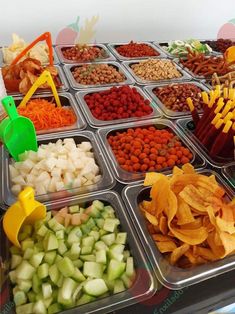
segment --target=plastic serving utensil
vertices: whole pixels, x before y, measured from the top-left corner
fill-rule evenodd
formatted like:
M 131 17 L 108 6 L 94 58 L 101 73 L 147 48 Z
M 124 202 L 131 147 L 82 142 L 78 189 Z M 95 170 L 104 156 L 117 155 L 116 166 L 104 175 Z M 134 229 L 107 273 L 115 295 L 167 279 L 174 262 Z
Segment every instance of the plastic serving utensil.
M 25 152 L 30 150 L 37 151 L 38 147 L 37 144 L 35 127 L 34 126 L 30 119 L 19 115 L 16 108 L 13 97 L 12 96 L 8 96 L 4 98 L 3 97 L 2 102 L 3 106 L 9 117 L 5 118 L 0 124 L 0 138 L 14 159 L 14 160 L 19 161 L 19 155 Z
M 53 63 L 53 54 L 52 41 L 50 32 L 45 32 L 37 38 L 22 51 L 12 62 L 11 65 L 17 64 L 20 59 L 34 46 L 39 42 L 45 40 L 47 44 L 49 52 L 49 63 L 52 67 Z
M 8 208 L 3 218 L 3 227 L 6 234 L 8 238 L 12 243 L 18 247 L 20 247 L 20 244 L 18 240 L 18 234 L 21 228 L 25 224 L 32 224 L 36 221 L 45 218 L 46 214 L 46 208 L 43 204 L 39 202 L 34 199 L 34 190 L 30 187 L 26 187 L 23 191 L 19 193 L 17 202 L 15 202 L 12 206 Z
M 225 57 L 228 63 L 229 61 L 229 63 L 235 61 L 235 46 L 232 46 L 228 48 L 225 52 Z
M 25 96 L 18 107 L 25 107 L 27 103 L 38 88 L 42 85 L 46 83 L 49 85 L 52 91 L 56 103 L 58 107 L 61 107 L 61 103 L 58 95 L 57 90 L 51 75 L 49 71 L 45 70 L 40 76 L 34 83 Z

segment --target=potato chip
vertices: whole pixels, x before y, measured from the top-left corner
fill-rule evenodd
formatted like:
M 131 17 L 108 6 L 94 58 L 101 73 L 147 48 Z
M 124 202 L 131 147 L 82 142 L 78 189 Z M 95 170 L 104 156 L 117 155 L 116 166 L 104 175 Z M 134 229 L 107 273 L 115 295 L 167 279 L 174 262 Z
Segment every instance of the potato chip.
M 166 241 L 162 242 L 156 242 L 156 244 L 158 248 L 161 253 L 165 253 L 174 251 L 177 247 L 175 243 L 172 241 Z
M 186 251 L 188 251 L 190 247 L 188 244 L 184 243 L 183 245 L 179 247 L 174 250 L 173 251 L 171 254 L 170 259 L 170 263 L 173 265 L 177 264 L 176 263 L 180 258 L 180 257 L 184 255 Z
M 182 167 L 183 172 L 186 174 L 195 174 L 195 170 L 193 166 L 194 165 L 189 164 L 188 162 L 186 165 L 185 163 Z
M 166 217 L 162 215 L 160 218 L 159 223 L 159 228 L 163 235 L 166 235 L 168 232 L 167 219 Z
M 156 217 L 147 212 L 148 211 L 143 210 L 144 213 L 147 220 L 154 226 L 158 226 L 158 221 Z
M 176 213 L 176 216 L 178 220 L 177 223 L 178 225 L 182 225 L 187 224 L 194 221 L 195 219 L 192 213 L 189 205 L 180 197 L 178 197 L 178 209 Z
M 193 252 L 194 256 L 200 256 L 204 259 L 209 261 L 213 261 L 217 259 L 217 258 L 214 254 L 211 249 L 207 248 L 205 248 L 198 246 L 194 246 L 193 248 Z
M 202 197 L 200 193 L 198 191 L 194 186 L 190 184 L 191 185 L 186 186 L 179 194 L 180 197 L 189 205 L 200 212 L 207 212 L 207 209 L 205 205 L 205 201 Z
M 181 226 L 180 228 L 183 229 L 197 229 L 203 226 L 203 220 L 201 216 L 199 217 L 198 217 L 192 222 L 182 225 Z
M 154 172 L 150 172 L 146 173 L 146 174 L 144 182 L 144 186 L 151 186 L 159 180 L 163 178 L 164 180 L 165 176 L 163 174 Z
M 152 205 L 155 211 L 156 215 L 156 217 L 160 217 L 159 216 L 162 212 L 168 208 L 168 196 L 170 187 L 169 182 L 167 177 L 166 176 L 163 178 L 159 179 L 157 183 L 154 183 L 151 190 L 150 195 L 152 199 Z
M 219 217 L 216 217 L 216 223 L 219 229 L 222 231 L 229 232 L 227 233 L 231 234 L 235 233 L 235 231 L 234 222 L 232 221 L 227 221 Z
M 195 264 L 197 264 L 197 259 L 194 255 L 192 249 L 190 249 L 183 254 L 189 259 L 190 263 L 194 265 Z
M 152 235 L 153 240 L 156 241 L 163 242 L 170 241 L 174 240 L 170 237 L 165 235 L 159 234 L 156 234 Z

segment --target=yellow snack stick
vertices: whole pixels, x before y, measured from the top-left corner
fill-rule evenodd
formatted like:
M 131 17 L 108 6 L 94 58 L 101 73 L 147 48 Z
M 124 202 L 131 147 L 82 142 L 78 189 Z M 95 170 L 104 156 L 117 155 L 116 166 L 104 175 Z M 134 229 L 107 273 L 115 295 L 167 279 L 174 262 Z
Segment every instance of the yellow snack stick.
M 223 96 L 226 100 L 228 97 L 228 88 L 225 87 L 223 90 Z
M 201 95 L 204 103 L 208 105 L 209 103 L 209 99 L 208 94 L 204 91 L 200 93 L 202 94 Z
M 224 108 L 222 112 L 222 117 L 224 118 L 231 109 L 231 105 L 228 103 L 227 103 Z
M 232 126 L 233 122 L 232 124 L 232 121 L 227 121 L 227 122 L 224 127 L 222 131 L 224 133 L 228 133 L 228 132 Z
M 224 101 L 224 100 L 221 96 L 221 99 L 220 97 L 217 103 L 217 106 L 214 112 L 215 114 L 219 113 L 225 104 Z
M 189 97 L 186 99 L 188 105 L 191 112 L 194 110 L 194 107 L 192 99 Z
M 218 129 L 221 127 L 224 122 L 223 119 L 219 119 L 215 125 L 215 128 Z
M 225 116 L 224 121 L 224 123 L 226 123 L 232 119 L 233 118 L 233 114 L 234 113 L 230 112 Z
M 219 113 L 218 112 L 214 118 L 211 123 L 214 125 L 218 122 L 218 120 L 222 118 L 222 114 Z
M 231 100 L 235 99 L 234 98 L 235 93 L 235 89 L 231 89 L 230 87 L 229 92 L 229 97 L 227 97 Z
M 218 96 L 220 96 L 221 92 L 221 86 L 220 85 L 216 85 L 215 90 L 218 91 Z

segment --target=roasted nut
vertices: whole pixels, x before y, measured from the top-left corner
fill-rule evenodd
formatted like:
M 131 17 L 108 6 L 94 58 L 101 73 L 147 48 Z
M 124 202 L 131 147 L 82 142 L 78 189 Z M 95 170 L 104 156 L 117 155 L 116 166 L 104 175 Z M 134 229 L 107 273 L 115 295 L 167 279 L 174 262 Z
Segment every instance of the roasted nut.
M 177 69 L 175 65 L 172 61 L 164 59 L 163 60 L 157 59 L 148 59 L 135 64 L 131 64 L 131 68 L 137 76 L 139 76 L 141 79 L 153 81 L 158 80 L 170 79 L 174 78 L 178 78 L 182 76 L 180 72 Z

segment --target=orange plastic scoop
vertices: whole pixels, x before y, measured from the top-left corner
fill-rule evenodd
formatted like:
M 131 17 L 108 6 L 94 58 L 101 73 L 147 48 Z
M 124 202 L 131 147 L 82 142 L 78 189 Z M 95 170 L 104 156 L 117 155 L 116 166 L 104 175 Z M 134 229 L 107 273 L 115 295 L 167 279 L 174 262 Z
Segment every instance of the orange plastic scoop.
M 11 65 L 13 65 L 17 64 L 20 59 L 25 56 L 26 53 L 39 42 L 45 40 L 47 44 L 49 52 L 49 63 L 52 67 L 53 63 L 53 52 L 51 36 L 50 32 L 45 32 L 37 38 L 22 51 L 12 62 Z
M 225 57 L 227 61 L 227 62 L 231 63 L 231 62 L 235 61 L 235 46 L 232 46 L 228 48 L 225 52 Z

